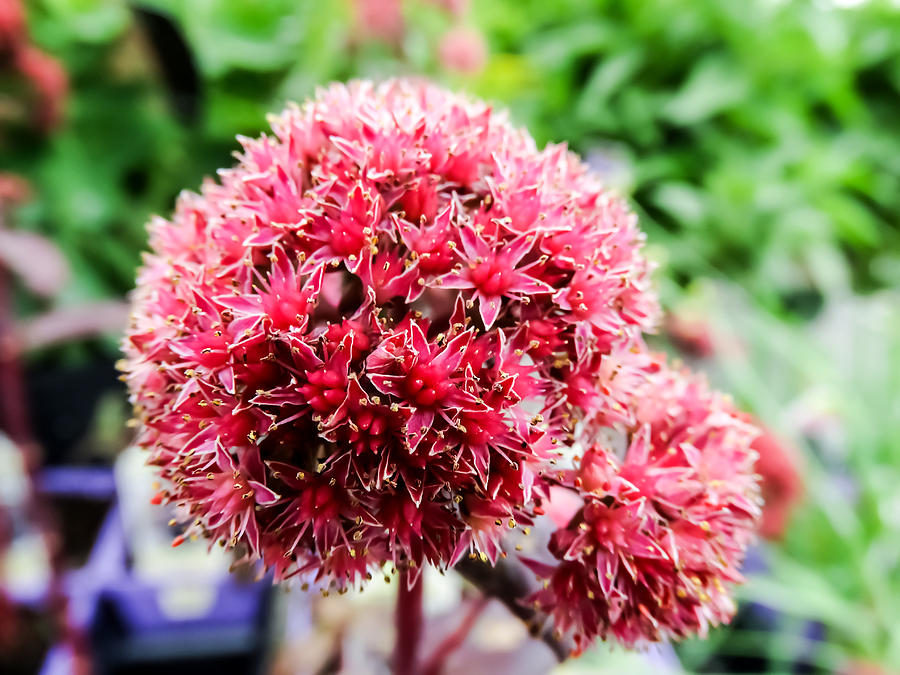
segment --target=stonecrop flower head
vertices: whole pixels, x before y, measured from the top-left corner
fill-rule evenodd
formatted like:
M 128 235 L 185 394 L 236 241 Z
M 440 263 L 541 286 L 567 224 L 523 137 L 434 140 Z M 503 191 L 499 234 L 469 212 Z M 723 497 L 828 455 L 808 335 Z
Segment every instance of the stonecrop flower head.
M 672 369 L 652 359 L 644 382 L 632 391 L 634 418 L 624 443 L 598 442 L 590 446 L 562 482 L 573 487 L 582 499 L 570 508 L 568 523 L 553 533 L 549 547 L 557 562 L 525 561 L 548 583 L 531 600 L 551 613 L 559 630 L 569 631 L 580 648 L 595 637 L 612 635 L 629 646 L 648 639 L 682 638 L 693 633 L 705 634 L 708 627 L 728 620 L 735 609 L 725 586 L 740 581 L 739 567 L 759 516 L 758 489 L 753 471 L 755 453 L 749 448 L 756 434 L 721 395 L 709 391 L 702 379 Z
M 596 605 L 589 617 L 554 604 L 561 627 L 603 636 L 614 622 L 624 637 L 657 637 L 625 604 L 665 601 L 682 617 L 694 609 L 713 620 L 723 617 L 718 583 L 738 578 L 734 566 L 753 522 L 737 513 L 739 491 L 752 515 L 753 486 L 742 436 L 731 437 L 732 418 L 676 375 L 660 376 L 658 360 L 646 354 L 639 335 L 653 326 L 657 310 L 635 217 L 561 145 L 538 150 L 533 140 L 483 104 L 417 81 L 333 85 L 312 100 L 272 118 L 272 135 L 242 139 L 237 165 L 179 199 L 173 218 L 151 222 L 151 250 L 139 275 L 123 368 L 139 420 L 140 436 L 164 482 L 158 498 L 181 506 L 192 522 L 185 536 L 202 535 L 264 562 L 281 580 L 300 573 L 341 590 L 359 585 L 388 562 L 416 574 L 426 563 L 445 568 L 467 555 L 493 562 L 505 553 L 504 532 L 531 523 L 557 483 L 584 495 L 585 512 L 555 537 L 554 552 L 586 576 L 601 547 L 584 541 L 580 524 L 609 520 L 608 561 L 616 582 L 604 597 L 587 576 L 578 582 Z M 638 430 L 632 442 L 654 448 L 631 452 L 608 486 L 584 485 L 591 468 L 563 469 L 579 446 L 603 437 L 606 429 Z M 646 541 L 675 570 L 650 586 L 632 574 L 650 572 L 619 554 Z M 615 621 L 603 614 L 600 598 L 609 596 L 619 608 Z M 647 474 L 647 487 L 625 488 L 629 475 Z M 615 463 L 598 439 L 587 456 L 608 458 Z M 659 625 L 667 606 L 653 605 L 649 612 Z M 656 408 L 655 388 L 665 390 Z

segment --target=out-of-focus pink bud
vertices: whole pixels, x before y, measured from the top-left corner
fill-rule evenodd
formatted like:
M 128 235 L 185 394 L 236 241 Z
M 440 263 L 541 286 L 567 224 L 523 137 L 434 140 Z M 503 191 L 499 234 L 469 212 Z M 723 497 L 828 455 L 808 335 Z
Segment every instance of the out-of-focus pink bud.
M 486 64 L 488 53 L 487 46 L 483 35 L 478 30 L 462 26 L 458 26 L 447 31 L 441 40 L 439 47 L 439 59 L 442 66 L 448 70 L 465 74 L 476 74 L 482 70 Z
M 35 120 L 38 127 L 45 131 L 49 131 L 60 123 L 68 88 L 68 79 L 64 70 L 58 61 L 33 46 L 24 46 L 16 52 L 15 59 L 16 66 L 25 78 L 31 81 L 37 101 Z
M 711 327 L 708 322 L 700 318 L 696 318 L 676 313 L 667 313 L 664 320 L 664 331 L 677 348 L 689 356 L 697 358 L 711 358 L 715 353 L 715 343 L 713 339 Z
M 26 26 L 23 8 L 19 0 L 0 0 L 0 52 L 7 51 L 13 51 L 17 46 L 27 41 Z
M 0 208 L 19 204 L 28 200 L 31 194 L 31 189 L 29 183 L 23 178 L 15 174 L 0 172 Z
M 461 16 L 468 12 L 470 4 L 470 0 L 430 0 L 436 5 L 455 16 Z
M 383 41 L 392 45 L 399 45 L 402 41 L 405 31 L 405 23 L 402 11 L 402 4 L 400 0 L 352 0 L 355 34 L 362 39 L 374 39 Z
M 768 429 L 762 427 L 762 434 L 756 438 L 751 446 L 759 455 L 755 467 L 762 480 L 761 484 L 764 503 L 760 534 L 765 539 L 776 540 L 782 538 L 786 530 L 791 513 L 803 496 L 803 485 L 797 467 L 797 453 L 785 444 Z

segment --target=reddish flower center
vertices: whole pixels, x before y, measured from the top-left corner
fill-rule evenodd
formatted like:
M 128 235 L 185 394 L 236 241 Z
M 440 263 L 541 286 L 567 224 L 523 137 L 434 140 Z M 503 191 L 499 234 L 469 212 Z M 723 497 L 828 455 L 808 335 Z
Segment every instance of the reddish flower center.
M 349 428 L 348 440 L 358 455 L 366 451 L 379 452 L 385 444 L 384 436 L 390 425 L 383 415 L 367 409 L 361 409 L 354 417 L 354 426 Z
M 331 412 L 337 409 L 346 397 L 347 385 L 347 376 L 333 370 L 322 369 L 307 373 L 307 384 L 301 386 L 299 390 L 304 396 L 307 402 L 316 412 L 323 413 Z
M 339 345 L 346 336 L 352 334 L 353 338 L 351 360 L 355 361 L 370 349 L 371 345 L 371 340 L 362 329 L 362 327 L 358 322 L 350 320 L 346 320 L 339 324 L 331 324 L 326 331 L 325 335 L 329 344 L 334 345 Z
M 502 296 L 507 291 L 510 286 L 509 271 L 503 268 L 495 258 L 477 265 L 471 269 L 470 276 L 471 281 L 483 295 L 490 297 Z
M 409 400 L 420 406 L 432 406 L 444 399 L 453 386 L 448 380 L 448 374 L 442 369 L 430 364 L 417 364 L 409 372 L 404 383 L 405 394 Z
M 452 249 L 447 246 L 446 239 L 433 234 L 421 238 L 415 247 L 419 257 L 419 269 L 426 274 L 441 274 L 447 272 L 452 268 L 453 262 Z
M 338 254 L 342 256 L 348 256 L 352 254 L 358 254 L 364 246 L 366 242 L 366 236 L 362 230 L 360 224 L 353 221 L 349 222 L 343 218 L 341 223 L 335 227 L 332 234 L 331 245 L 332 249 Z
M 274 289 L 272 293 L 262 295 L 264 312 L 270 319 L 274 328 L 280 330 L 285 330 L 300 323 L 301 318 L 306 314 L 308 309 L 307 296 L 292 290 L 281 291 Z

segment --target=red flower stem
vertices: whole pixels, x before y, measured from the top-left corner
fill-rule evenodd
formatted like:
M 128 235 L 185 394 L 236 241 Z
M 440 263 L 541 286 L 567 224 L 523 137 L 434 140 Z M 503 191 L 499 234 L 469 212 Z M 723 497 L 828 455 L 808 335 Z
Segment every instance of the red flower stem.
M 459 626 L 442 641 L 435 649 L 431 656 L 426 662 L 422 669 L 423 675 L 440 675 L 443 671 L 447 658 L 463 644 L 483 611 L 490 601 L 489 597 L 485 595 L 479 595 L 470 605 Z
M 18 357 L 19 351 L 13 323 L 11 293 L 8 287 L 8 278 L 4 270 L 0 267 L 0 393 L 0 429 L 6 432 L 12 441 L 21 447 L 30 447 L 34 445 L 29 423 L 27 410 L 25 406 L 26 395 L 21 364 Z M 0 227 L 3 227 L 2 213 L 0 215 Z M 28 466 L 29 470 L 34 468 L 32 460 Z
M 409 569 L 400 569 L 395 619 L 396 631 L 394 657 L 394 675 L 414 675 L 418 674 L 417 665 L 418 649 L 422 632 L 423 620 L 422 604 L 423 590 L 423 581 L 421 572 L 417 577 L 410 588 L 409 581 Z
M 6 433 L 20 451 L 26 476 L 30 484 L 30 493 L 26 507 L 35 525 L 41 530 L 49 557 L 51 576 L 48 587 L 47 600 L 48 608 L 59 632 L 59 641 L 70 646 L 74 658 L 73 675 L 85 675 L 91 671 L 86 638 L 70 620 L 63 578 L 65 567 L 61 536 L 55 514 L 40 494 L 39 479 L 42 451 L 32 431 L 26 403 L 26 389 L 18 342 L 14 329 L 12 296 L 8 275 L 0 268 L 0 429 Z M 0 208 L 0 228 L 5 227 L 5 215 Z

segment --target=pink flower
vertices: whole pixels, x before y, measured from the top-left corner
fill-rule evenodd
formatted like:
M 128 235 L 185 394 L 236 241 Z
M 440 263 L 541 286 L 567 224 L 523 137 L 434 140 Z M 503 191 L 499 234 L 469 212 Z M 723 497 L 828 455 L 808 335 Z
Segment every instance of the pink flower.
M 455 16 L 459 16 L 464 14 L 469 10 L 470 0 L 431 0 L 432 3 L 440 7 L 449 13 Z
M 486 329 L 490 329 L 500 313 L 504 298 L 515 298 L 521 301 L 535 295 L 554 292 L 554 288 L 528 274 L 528 270 L 544 263 L 543 259 L 536 260 L 522 267 L 517 267 L 534 246 L 534 235 L 521 235 L 499 247 L 497 240 L 489 242 L 472 228 L 462 227 L 459 233 L 462 245 L 457 252 L 463 263 L 452 272 L 434 281 L 438 286 L 451 289 L 473 289 L 472 299 L 478 301 L 481 319 Z
M 35 118 L 40 129 L 46 132 L 57 126 L 62 120 L 63 110 L 68 92 L 68 78 L 66 72 L 58 61 L 35 47 L 29 45 L 19 48 L 15 56 L 15 66 L 19 71 L 31 84 L 36 102 Z
M 505 554 L 505 533 L 542 515 L 551 488 L 575 489 L 577 516 L 554 536 L 550 589 L 539 598 L 564 628 L 588 638 L 612 633 L 626 640 L 684 633 L 725 617 L 727 598 L 715 584 L 738 579 L 735 567 L 755 512 L 755 485 L 745 464 L 747 430 L 701 386 L 667 370 L 642 348 L 641 331 L 651 328 L 657 311 L 635 219 L 570 153 L 555 145 L 542 150 L 486 105 L 417 81 L 335 85 L 273 119 L 272 135 L 243 140 L 237 165 L 178 200 L 173 218 L 151 222 L 151 250 L 139 275 L 123 368 L 139 422 L 140 438 L 164 482 L 158 498 L 181 505 L 191 517 L 188 531 L 240 549 L 274 570 L 278 580 L 307 573 L 324 586 L 359 586 L 387 562 L 418 573 L 426 563 L 445 568 L 467 555 L 493 561 Z M 601 441 L 613 434 L 628 436 L 632 447 L 623 463 Z M 577 447 L 593 447 L 577 470 L 565 469 Z M 584 591 L 575 608 L 562 592 L 568 587 Z
M 663 326 L 665 332 L 674 345 L 682 352 L 689 356 L 697 358 L 710 358 L 714 356 L 716 351 L 715 341 L 712 329 L 708 322 L 698 317 L 693 317 L 686 314 L 669 313 L 664 317 Z
M 742 581 L 738 569 L 760 515 L 759 490 L 753 475 L 755 429 L 740 418 L 723 399 L 708 391 L 702 381 L 657 364 L 648 368 L 646 382 L 634 390 L 635 399 L 652 400 L 652 405 L 638 407 L 623 459 L 607 440 L 594 444 L 562 483 L 582 496 L 582 508 L 551 537 L 550 550 L 557 562 L 527 561 L 548 583 L 532 600 L 551 613 L 558 628 L 571 634 L 580 649 L 596 638 L 612 636 L 627 644 L 705 633 L 710 626 L 729 620 L 734 610 L 727 586 Z
M 25 15 L 21 0 L 3 0 L 0 4 L 0 53 L 11 51 L 28 42 Z
M 6 172 L 0 172 L 0 207 L 14 206 L 23 203 L 28 200 L 31 195 L 32 191 L 31 185 L 23 178 L 15 174 Z
M 0 0 L 0 68 L 10 66 L 28 81 L 31 90 L 30 95 L 34 102 L 33 119 L 40 130 L 46 132 L 57 126 L 62 119 L 63 109 L 68 91 L 68 79 L 65 71 L 57 60 L 32 45 L 28 32 L 23 5 L 19 0 Z
M 244 150 L 237 167 L 220 172 L 221 184 L 207 182 L 199 195 L 182 195 L 172 221 L 157 219 L 151 224 L 151 253 L 139 277 L 134 316 L 125 348 L 127 378 L 141 422 L 141 440 L 168 481 L 162 496 L 187 507 L 196 521 L 195 531 L 233 546 L 241 542 L 285 577 L 307 569 L 339 587 L 361 582 L 372 568 L 388 561 L 449 565 L 468 551 L 496 558 L 508 520 L 527 524 L 553 444 L 564 445 L 572 422 L 556 412 L 565 401 L 566 372 L 556 364 L 603 357 L 613 343 L 650 325 L 654 300 L 638 294 L 630 304 L 618 289 L 645 287 L 646 264 L 637 251 L 641 238 L 625 210 L 572 209 L 610 199 L 577 161 L 554 147 L 543 152 L 484 105 L 417 82 L 335 85 L 301 108 L 290 108 L 273 122 L 274 135 L 241 140 Z M 580 318 L 565 289 L 587 271 L 613 288 Z M 587 234 L 582 251 L 556 255 L 544 249 L 549 240 L 572 226 Z M 616 248 L 616 259 L 629 262 L 612 269 L 608 252 Z M 551 189 L 534 191 L 534 180 L 546 181 Z
M 793 511 L 803 499 L 804 487 L 798 465 L 796 451 L 771 431 L 760 425 L 761 433 L 754 441 L 752 447 L 758 456 L 754 470 L 761 476 L 761 487 L 764 505 L 759 531 L 760 536 L 772 540 L 780 540 L 786 532 Z M 755 423 L 749 415 L 742 414 L 742 418 L 751 423 Z

